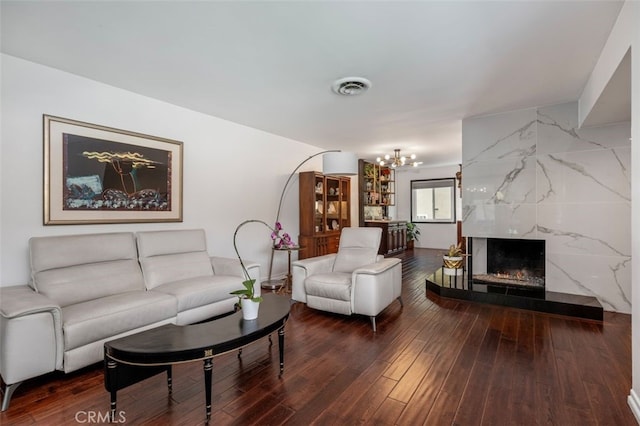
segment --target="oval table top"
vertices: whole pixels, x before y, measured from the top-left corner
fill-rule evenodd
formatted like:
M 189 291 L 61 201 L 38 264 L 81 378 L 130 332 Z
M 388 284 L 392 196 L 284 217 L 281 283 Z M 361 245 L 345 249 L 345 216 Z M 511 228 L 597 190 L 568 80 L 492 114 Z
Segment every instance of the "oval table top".
M 238 311 L 230 315 L 214 320 L 197 324 L 180 326 L 173 324 L 169 324 L 107 342 L 104 344 L 105 356 L 118 362 L 135 365 L 162 365 L 206 359 L 244 346 L 283 327 L 289 316 L 291 301 L 289 297 L 272 294 L 265 294 L 259 308 L 258 319 L 247 321 L 242 318 L 242 312 Z

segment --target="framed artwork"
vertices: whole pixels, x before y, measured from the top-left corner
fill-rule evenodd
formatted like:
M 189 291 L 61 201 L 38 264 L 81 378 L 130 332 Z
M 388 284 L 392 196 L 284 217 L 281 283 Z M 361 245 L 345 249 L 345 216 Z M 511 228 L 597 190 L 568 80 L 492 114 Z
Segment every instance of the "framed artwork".
M 183 158 L 183 142 L 52 116 L 43 115 L 44 141 L 44 225 L 155 222 L 182 222 Z

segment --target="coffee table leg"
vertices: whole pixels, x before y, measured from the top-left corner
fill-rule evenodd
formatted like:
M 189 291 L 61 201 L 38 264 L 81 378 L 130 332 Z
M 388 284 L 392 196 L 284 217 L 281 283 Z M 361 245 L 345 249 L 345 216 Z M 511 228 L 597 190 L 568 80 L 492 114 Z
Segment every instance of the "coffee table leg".
M 280 369 L 280 376 L 282 376 L 284 368 L 284 326 L 278 330 L 279 346 Z
M 173 366 L 169 365 L 167 371 L 167 377 L 168 393 L 171 394 L 172 394 L 172 367 Z
M 117 363 L 110 359 L 107 362 L 107 366 L 108 372 L 110 379 L 111 390 L 110 391 L 110 420 L 111 422 L 115 421 L 116 405 L 117 391 L 118 387 L 117 380 Z
M 211 416 L 211 412 L 212 404 L 211 406 L 212 388 L 211 390 L 212 382 L 212 358 L 204 359 L 204 373 L 205 385 L 206 407 L 206 418 L 208 422 Z

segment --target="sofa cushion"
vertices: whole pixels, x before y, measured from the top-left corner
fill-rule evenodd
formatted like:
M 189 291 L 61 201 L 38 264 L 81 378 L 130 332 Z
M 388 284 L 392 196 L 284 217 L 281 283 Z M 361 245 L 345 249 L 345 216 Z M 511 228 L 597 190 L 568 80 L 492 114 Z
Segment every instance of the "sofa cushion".
M 230 292 L 241 289 L 241 277 L 219 275 L 221 276 L 200 277 L 183 280 L 165 284 L 155 287 L 153 291 L 165 293 L 171 295 L 177 299 L 178 307 L 177 305 L 178 312 L 183 312 L 188 310 L 234 297 Z
M 195 230 L 177 230 L 141 232 L 137 234 L 137 242 L 139 259 L 147 289 L 151 289 L 164 284 L 206 276 L 213 276 L 213 268 L 207 252 L 205 232 L 201 229 Z
M 171 318 L 175 318 L 177 314 L 177 302 L 174 297 L 159 292 L 143 290 L 119 294 L 68 306 L 62 309 L 64 343 L 65 351 L 131 330 Z
M 312 275 L 305 279 L 304 283 L 306 292 L 307 295 L 346 301 L 351 301 L 351 295 L 352 273 L 345 273 L 333 272 L 335 273 L 318 274 Z
M 62 307 L 102 297 L 144 289 L 144 283 L 141 270 L 137 261 L 137 251 L 133 233 L 106 233 L 45 237 L 34 237 L 29 240 L 32 285 L 37 291 L 54 300 Z

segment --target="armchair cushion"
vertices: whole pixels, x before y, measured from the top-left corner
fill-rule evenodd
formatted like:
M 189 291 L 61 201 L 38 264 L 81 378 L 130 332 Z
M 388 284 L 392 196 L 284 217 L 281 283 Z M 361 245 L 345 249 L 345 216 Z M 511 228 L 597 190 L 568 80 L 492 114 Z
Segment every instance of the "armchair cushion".
M 337 273 L 318 274 L 309 276 L 305 281 L 306 292 L 307 296 L 315 296 L 346 301 L 351 300 L 351 295 L 352 275 L 349 273 L 345 273 L 335 272 Z
M 344 228 L 341 234 L 339 248 L 333 270 L 337 272 L 351 273 L 357 268 L 364 265 L 375 263 L 377 258 L 381 237 L 382 228 Z

